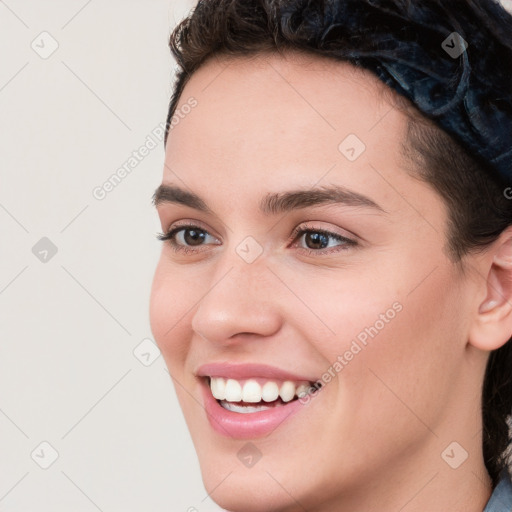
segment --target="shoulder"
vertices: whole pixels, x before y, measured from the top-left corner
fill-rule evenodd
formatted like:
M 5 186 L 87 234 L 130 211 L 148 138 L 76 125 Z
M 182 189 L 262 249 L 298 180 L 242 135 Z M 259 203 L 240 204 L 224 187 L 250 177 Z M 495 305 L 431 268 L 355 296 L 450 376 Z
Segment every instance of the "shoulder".
M 491 496 L 483 512 L 510 512 L 512 509 L 512 484 L 511 477 L 506 468 L 500 475 L 500 479 Z

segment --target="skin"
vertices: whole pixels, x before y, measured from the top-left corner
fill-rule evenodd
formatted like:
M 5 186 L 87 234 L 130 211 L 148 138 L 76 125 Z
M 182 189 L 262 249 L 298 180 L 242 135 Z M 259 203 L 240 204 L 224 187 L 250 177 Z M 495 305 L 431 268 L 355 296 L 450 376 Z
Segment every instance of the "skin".
M 193 74 L 182 93 L 178 108 L 193 96 L 198 105 L 173 128 L 168 139 L 162 183 L 189 189 L 205 200 L 215 214 L 205 214 L 187 206 L 162 202 L 157 208 L 163 232 L 187 220 L 210 234 L 194 254 L 174 253 L 169 241 L 164 241 L 151 292 L 150 317 L 152 330 L 170 373 L 199 458 L 205 488 L 219 505 L 234 512 L 293 511 L 407 512 L 441 510 L 482 512 L 492 491 L 482 456 L 480 389 L 489 352 L 504 344 L 512 331 L 510 304 L 512 245 L 509 230 L 486 250 L 466 257 L 464 273 L 447 252 L 447 210 L 441 198 L 430 186 L 413 177 L 400 153 L 407 117 L 381 95 L 384 85 L 374 76 L 343 63 L 291 53 L 231 59 L 214 57 Z M 227 438 L 214 431 L 207 421 L 195 369 L 211 361 L 254 362 L 272 365 L 300 374 L 322 376 L 351 345 L 356 336 L 377 321 L 396 302 L 403 308 L 304 408 L 269 435 L 252 440 L 263 456 L 253 468 L 244 467 L 236 454 L 248 441 Z M 269 217 L 259 212 L 258 203 L 267 193 L 337 184 L 373 199 L 384 211 L 361 206 L 321 205 Z M 354 239 L 357 245 L 345 245 L 329 237 L 327 249 L 316 248 L 304 233 L 292 241 L 293 228 L 306 224 Z M 352 163 L 338 149 L 340 142 L 351 132 L 364 142 L 366 150 Z M 236 247 L 249 235 L 264 249 L 250 265 L 236 253 Z M 455 440 L 469 457 L 455 470 L 440 455 Z M 457 447 L 453 457 L 460 459 L 463 452 Z M 182 231 L 177 243 L 184 244 Z

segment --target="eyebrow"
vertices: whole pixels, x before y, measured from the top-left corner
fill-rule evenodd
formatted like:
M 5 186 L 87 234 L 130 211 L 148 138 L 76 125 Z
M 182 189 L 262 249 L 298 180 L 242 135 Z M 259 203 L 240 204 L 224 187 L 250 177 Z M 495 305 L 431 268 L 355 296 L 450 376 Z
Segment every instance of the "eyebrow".
M 273 193 L 269 193 L 260 200 L 259 209 L 265 215 L 275 215 L 309 207 L 329 204 L 362 207 L 370 208 L 385 213 L 383 208 L 368 197 L 338 185 L 311 189 L 296 189 L 288 191 Z M 173 185 L 160 184 L 153 195 L 152 201 L 155 206 L 165 203 L 174 203 L 184 205 L 205 213 L 214 215 L 213 211 L 200 196 L 194 193 Z

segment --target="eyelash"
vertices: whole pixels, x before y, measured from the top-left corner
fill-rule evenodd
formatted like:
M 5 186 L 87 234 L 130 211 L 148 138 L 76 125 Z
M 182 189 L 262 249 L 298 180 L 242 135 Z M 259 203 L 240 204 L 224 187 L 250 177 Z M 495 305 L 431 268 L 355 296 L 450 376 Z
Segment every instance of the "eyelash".
M 307 233 L 317 233 L 331 238 L 339 242 L 343 242 L 344 244 L 335 248 L 325 249 L 319 249 L 299 248 L 310 255 L 322 255 L 340 251 L 346 250 L 350 247 L 358 245 L 356 241 L 342 236 L 338 234 L 322 229 L 315 228 L 309 225 L 304 225 L 294 229 L 289 241 L 293 241 Z M 161 233 L 157 234 L 157 238 L 161 241 L 168 241 L 172 249 L 177 253 L 194 254 L 202 250 L 192 249 L 187 246 L 177 244 L 174 238 L 177 233 L 183 230 L 192 229 L 210 235 L 207 231 L 193 224 L 187 224 L 178 226 L 170 230 L 166 233 Z

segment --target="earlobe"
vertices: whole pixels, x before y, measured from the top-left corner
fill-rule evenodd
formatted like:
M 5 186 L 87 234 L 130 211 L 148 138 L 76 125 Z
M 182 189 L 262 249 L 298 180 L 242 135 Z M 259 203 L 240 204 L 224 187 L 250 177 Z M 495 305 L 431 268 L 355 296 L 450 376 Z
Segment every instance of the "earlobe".
M 482 350 L 489 351 L 496 350 L 506 343 L 512 335 L 512 231 L 508 228 L 493 245 L 489 254 L 490 258 L 484 260 L 489 262 L 486 267 L 487 275 L 485 284 L 486 292 L 485 298 L 478 306 L 478 311 L 471 327 L 469 339 L 470 344 Z

